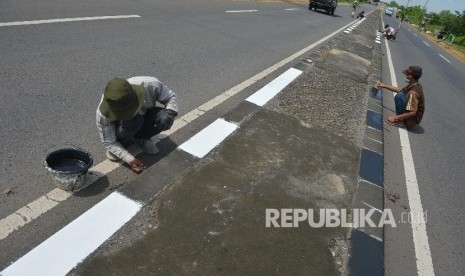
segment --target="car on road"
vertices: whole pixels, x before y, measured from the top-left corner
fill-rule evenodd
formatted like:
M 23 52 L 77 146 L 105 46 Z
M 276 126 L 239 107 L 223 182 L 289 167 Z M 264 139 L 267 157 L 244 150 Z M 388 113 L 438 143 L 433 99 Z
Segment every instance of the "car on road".
M 335 10 L 338 4 L 338 0 L 309 0 L 309 10 L 315 9 L 314 10 L 320 9 L 326 11 L 328 15 L 334 15 Z
M 393 15 L 395 11 L 394 8 L 387 8 L 385 12 L 385 15 L 392 16 Z

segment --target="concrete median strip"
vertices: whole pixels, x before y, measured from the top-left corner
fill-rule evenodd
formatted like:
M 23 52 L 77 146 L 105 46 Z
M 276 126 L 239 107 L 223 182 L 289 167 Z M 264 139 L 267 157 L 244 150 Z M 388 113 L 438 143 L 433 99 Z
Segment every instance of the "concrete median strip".
M 195 109 L 176 119 L 172 128 L 164 133 L 161 137 L 170 135 L 181 129 L 189 123 L 195 120 L 210 110 L 219 105 L 231 97 L 237 94 L 292 61 L 331 38 L 345 29 L 353 23 L 353 21 L 316 42 L 284 59 L 250 78 L 226 91 Z M 36 214 L 27 220 L 18 220 L 16 213 L 22 213 L 23 206 L 12 214 L 0 220 L 0 240 L 4 239 L 12 233 L 57 206 L 60 203 L 53 202 L 43 205 L 38 205 L 32 204 L 38 200 L 43 200 L 40 198 L 26 205 L 27 206 L 31 205 L 36 206 L 32 213 Z M 105 160 L 94 166 L 90 171 L 95 173 L 89 177 L 91 184 L 105 175 L 111 172 L 120 166 L 120 163 L 115 163 L 108 160 Z M 135 147 L 129 151 L 136 155 L 141 152 L 139 148 Z M 56 189 L 48 193 L 66 193 Z M 72 194 L 66 194 L 66 200 Z M 132 15 L 129 17 L 140 17 L 137 15 Z M 9 23 L 0 23 L 1 24 L 11 24 Z M 15 24 L 18 25 L 25 25 L 23 24 Z M 109 19 L 107 16 L 105 19 Z
M 115 192 L 106 198 L 34 249 L 28 253 L 2 272 L 1 275 L 22 275 L 21 271 L 32 269 L 48 275 L 65 274 L 94 250 L 107 239 L 138 212 L 143 204 L 134 201 L 119 193 Z M 313 48 L 347 27 L 346 26 L 258 74 L 246 81 L 220 95 L 176 120 L 175 125 L 166 135 L 170 135 L 249 86 Z M 8 217 L 0 221 L 0 239 L 4 239 L 11 233 L 47 212 L 72 195 L 56 189 L 30 204 L 33 208 L 29 210 L 30 214 L 22 212 L 22 208 Z M 184 143 L 178 148 L 201 159 L 238 128 L 238 125 L 219 119 Z M 292 67 L 246 100 L 261 107 L 275 96 L 285 87 L 298 77 L 303 72 Z M 82 244 L 69 244 L 63 243 L 64 237 L 72 237 L 76 240 L 77 228 L 82 232 L 77 235 L 82 239 L 94 236 L 91 245 L 82 246 L 84 250 L 77 250 L 75 255 L 60 254 L 65 260 L 61 261 L 52 252 L 58 253 L 60 249 L 64 252 Z M 91 169 L 90 181 L 95 181 L 119 167 L 121 163 L 115 163 L 105 160 Z M 100 217 L 112 217 L 115 212 L 114 209 L 110 215 L 104 215 L 108 207 L 128 209 L 120 215 L 116 216 L 115 221 L 106 221 L 102 219 L 94 219 Z M 140 149 L 136 147 L 130 150 L 134 154 L 140 153 Z M 100 228 L 102 226 L 102 233 L 92 233 L 93 229 Z M 12 216 L 27 217 L 20 222 Z M 53 261 L 53 265 L 40 260 Z M 209 142 L 204 144 L 206 137 Z M 77 225 L 84 225 L 83 229 Z M 56 265 L 62 262 L 64 265 Z

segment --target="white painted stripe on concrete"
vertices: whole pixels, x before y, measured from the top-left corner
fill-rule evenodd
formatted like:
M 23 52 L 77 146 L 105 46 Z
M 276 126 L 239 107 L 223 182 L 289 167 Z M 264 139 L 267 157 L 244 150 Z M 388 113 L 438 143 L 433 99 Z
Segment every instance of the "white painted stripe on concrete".
M 294 11 L 299 9 L 296 8 L 289 8 L 284 10 L 288 11 Z
M 158 135 L 160 139 L 171 135 L 199 117 L 208 111 L 221 104 L 231 97 L 239 93 L 248 87 L 280 68 L 309 51 L 348 27 L 351 24 L 347 24 L 334 32 L 299 51 L 286 58 L 239 84 L 226 91 L 184 115 L 176 119 L 171 129 Z M 89 177 L 95 181 L 102 176 L 112 171 L 120 166 L 120 163 L 114 163 L 108 160 L 104 160 L 91 169 L 91 171 L 96 170 L 96 175 Z M 6 232 L 8 236 L 13 231 L 23 226 L 33 220 L 28 221 L 24 224 L 10 225 L 5 222 L 6 218 L 0 221 L 0 233 Z M 134 156 L 141 152 L 139 147 L 128 149 Z M 45 213 L 57 205 L 53 205 L 42 209 L 42 211 L 38 211 L 39 215 Z M 0 240 L 3 239 L 1 234 L 0 236 Z M 96 167 L 100 169 L 95 170 Z
M 203 158 L 207 154 L 233 132 L 237 129 L 237 125 L 228 122 L 223 119 L 218 119 L 208 126 L 192 137 L 186 142 L 179 146 L 179 148 L 199 158 Z
M 361 201 L 362 203 L 371 209 L 372 209 L 382 214 L 383 212 L 379 209 L 363 201 Z
M 350 33 L 350 31 L 346 31 L 348 30 L 344 31 L 344 33 Z
M 416 258 L 417 271 L 419 276 L 431 276 L 435 275 L 432 260 L 431 252 L 428 239 L 423 209 L 415 169 L 413 157 L 411 151 L 407 129 L 398 128 L 399 132 L 406 181 L 407 193 L 410 208 L 410 212 L 421 215 L 423 218 L 411 223 L 413 235 L 413 239 Z M 390 52 L 389 44 L 385 42 L 389 69 L 391 76 L 393 86 L 397 86 L 397 82 Z
M 247 13 L 259 11 L 257 10 L 230 10 L 225 12 L 230 13 Z
M 438 55 L 449 63 L 451 63 L 448 59 L 441 54 Z
M 423 43 L 429 47 L 431 46 L 427 43 L 428 42 L 423 41 L 422 40 Z
M 115 191 L 106 198 L 56 233 L 1 272 L 1 276 L 52 275 L 65 275 L 110 237 L 136 214 L 141 209 L 142 205 Z
M 275 79 L 262 88 L 246 99 L 246 100 L 259 106 L 263 106 L 264 105 L 275 96 L 290 83 L 300 75 L 302 71 L 294 68 L 290 68 L 285 72 Z
M 113 19 L 117 19 L 136 18 L 141 17 L 138 15 L 120 15 L 116 16 L 102 16 L 88 17 L 68 18 L 64 18 L 41 20 L 28 21 L 24 21 L 10 22 L 0 23 L 0 27 L 14 26 L 27 25 L 48 24 L 53 23 L 59 23 L 68 22 L 83 21 L 100 20 Z
M 383 144 L 383 142 L 370 137 L 367 137 L 368 139 L 378 143 L 381 144 Z

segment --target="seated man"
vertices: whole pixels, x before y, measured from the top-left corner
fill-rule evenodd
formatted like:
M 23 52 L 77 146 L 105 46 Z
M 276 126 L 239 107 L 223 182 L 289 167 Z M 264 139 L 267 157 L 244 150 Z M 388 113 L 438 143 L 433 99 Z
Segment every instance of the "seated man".
M 108 83 L 106 87 L 100 103 L 96 111 L 96 122 L 101 140 L 107 150 L 106 155 L 112 161 L 122 160 L 131 166 L 132 170 L 137 173 L 141 172 L 145 167 L 144 163 L 128 152 L 125 148 L 134 142 L 140 146 L 144 153 L 149 154 L 154 154 L 158 153 L 158 149 L 154 142 L 150 140 L 151 137 L 165 130 L 170 129 L 178 112 L 177 99 L 175 93 L 157 79 L 153 77 L 134 77 L 127 80 L 120 78 L 114 78 Z M 158 107 L 157 102 L 161 103 L 164 107 Z
M 418 81 L 422 74 L 422 68 L 418 66 L 410 66 L 403 71 L 407 85 L 402 88 L 385 84 L 380 81 L 377 82 L 377 88 L 385 88 L 393 92 L 397 93 L 394 98 L 396 110 L 396 115 L 389 116 L 387 122 L 389 124 L 400 127 L 411 127 L 420 123 L 422 119 L 425 109 L 425 100 L 422 87 Z

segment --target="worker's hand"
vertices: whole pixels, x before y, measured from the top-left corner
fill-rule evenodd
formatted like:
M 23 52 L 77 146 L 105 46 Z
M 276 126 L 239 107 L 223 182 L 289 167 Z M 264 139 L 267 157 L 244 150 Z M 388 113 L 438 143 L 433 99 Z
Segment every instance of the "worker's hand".
M 399 120 L 397 120 L 395 115 L 390 116 L 388 117 L 388 121 L 391 123 L 394 123 L 398 121 Z
M 174 111 L 169 109 L 165 109 L 158 112 L 157 115 L 155 123 L 158 129 L 160 129 L 162 131 L 170 129 L 173 124 L 174 120 L 174 119 L 177 115 L 177 112 Z
M 135 158 L 133 160 L 128 163 L 131 167 L 131 170 L 136 173 L 141 173 L 146 167 L 144 163 L 140 160 Z
M 376 87 L 379 88 L 383 88 L 384 86 L 384 85 L 379 79 L 376 84 Z

